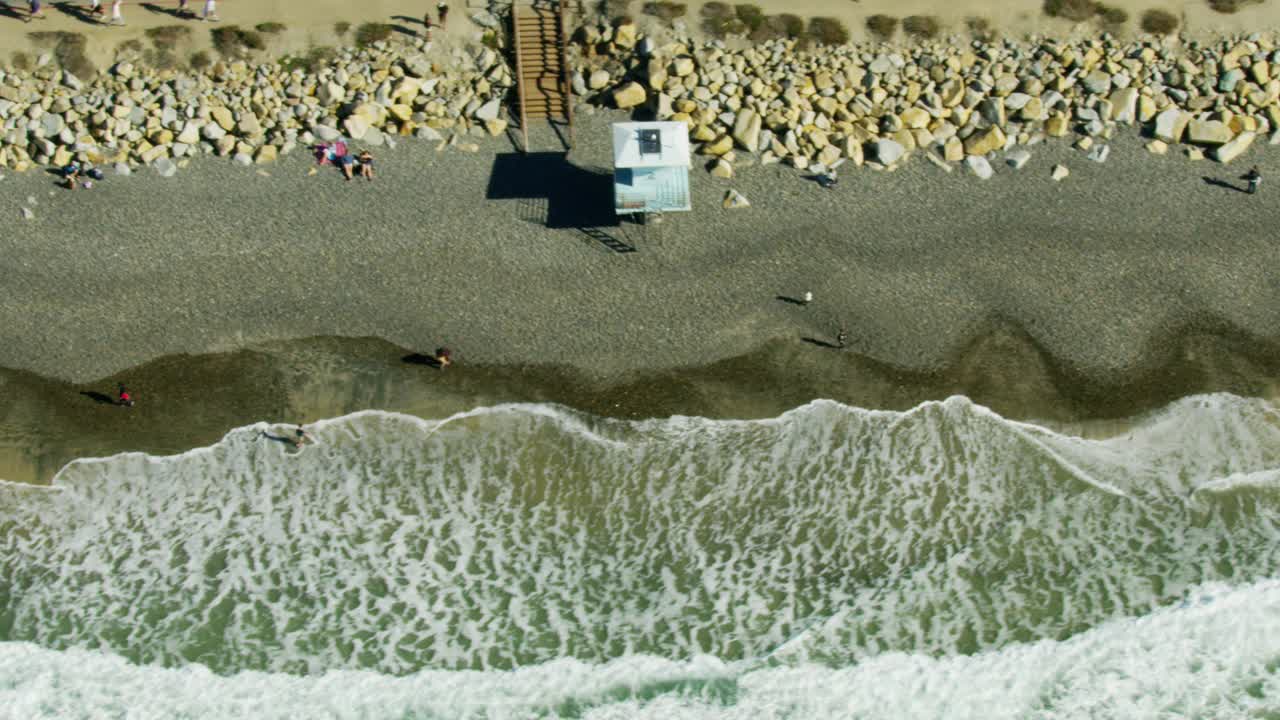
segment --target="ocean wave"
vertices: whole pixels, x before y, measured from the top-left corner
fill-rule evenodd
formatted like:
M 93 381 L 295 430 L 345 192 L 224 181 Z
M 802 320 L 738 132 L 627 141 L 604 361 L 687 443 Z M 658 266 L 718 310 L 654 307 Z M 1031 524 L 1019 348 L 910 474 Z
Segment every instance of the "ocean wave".
M 1206 583 L 1248 584 L 1275 573 L 1278 495 L 1240 478 L 1265 478 L 1280 466 L 1280 422 L 1266 402 L 1219 395 L 1190 398 L 1134 422 L 1124 435 L 1093 441 L 1002 418 L 960 397 L 905 412 L 866 411 L 822 400 L 764 421 L 720 421 L 683 417 L 629 423 L 545 405 L 503 405 L 432 420 L 371 411 L 311 425 L 321 443 L 301 450 L 262 439 L 263 424 L 237 429 L 213 446 L 162 459 L 135 453 L 72 463 L 57 475 L 54 493 L 0 487 L 0 640 L 28 641 L 53 650 L 102 649 L 136 662 L 175 668 L 196 664 L 226 675 L 248 670 L 309 675 L 352 669 L 407 676 L 427 670 L 507 671 L 571 658 L 594 665 L 639 655 L 678 660 L 712 655 L 729 664 L 766 657 L 840 668 L 903 652 L 940 659 L 1070 638 L 1117 618 L 1142 616 Z
M 334 720 L 422 720 L 536 718 L 714 720 L 925 718 L 1008 720 L 1215 718 L 1221 720 L 1267 717 L 1280 711 L 1280 581 L 1267 580 L 1238 587 L 1211 585 L 1194 588 L 1185 600 L 1142 617 L 1112 620 L 1067 640 L 1017 644 L 973 655 L 938 658 L 914 653 L 889 653 L 848 666 L 762 661 L 728 661 L 706 656 L 678 660 L 635 654 L 599 664 L 566 658 L 508 671 L 423 670 L 401 678 L 357 669 L 304 677 L 277 673 L 241 672 L 224 678 L 197 664 L 171 669 L 135 665 L 108 653 L 79 650 L 55 651 L 24 643 L 0 643 L 0 717 L 27 720 L 126 716 L 135 720 L 199 720 L 324 718 Z

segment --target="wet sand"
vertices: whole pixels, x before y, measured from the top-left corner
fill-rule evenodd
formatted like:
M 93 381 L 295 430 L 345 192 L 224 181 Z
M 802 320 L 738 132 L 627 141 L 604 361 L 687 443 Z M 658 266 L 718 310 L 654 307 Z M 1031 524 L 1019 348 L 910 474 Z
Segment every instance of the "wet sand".
M 303 423 L 376 408 L 436 419 L 477 407 L 509 402 L 556 403 L 603 416 L 633 419 L 687 415 L 721 418 L 769 418 L 823 397 L 859 407 L 904 410 L 923 402 L 962 394 L 1008 417 L 1040 422 L 1085 435 L 1104 436 L 1123 431 L 1127 424 L 1107 421 L 1129 418 L 1195 392 L 1229 392 L 1246 396 L 1279 397 L 1280 356 L 1273 345 L 1233 334 L 1227 327 L 1190 327 L 1151 348 L 1144 364 L 1101 382 L 1057 363 L 1023 332 L 996 324 L 933 371 L 909 371 L 809 338 L 779 339 L 746 354 L 699 367 L 637 373 L 619 382 L 595 382 L 568 367 L 539 365 L 457 365 L 441 371 L 418 354 L 380 340 L 325 338 L 270 344 L 230 353 L 162 358 L 94 383 L 73 384 L 19 371 L 0 371 L 6 405 L 0 415 L 0 480 L 48 483 L 68 461 L 134 451 L 166 456 L 217 442 L 228 430 L 257 422 Z M 117 382 L 127 382 L 139 403 L 131 409 L 110 404 Z

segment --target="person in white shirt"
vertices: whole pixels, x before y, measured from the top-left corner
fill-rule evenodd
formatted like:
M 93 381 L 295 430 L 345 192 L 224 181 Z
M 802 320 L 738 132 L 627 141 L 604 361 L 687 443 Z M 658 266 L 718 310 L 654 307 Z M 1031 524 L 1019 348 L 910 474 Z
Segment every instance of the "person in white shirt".
M 123 16 L 121 7 L 123 3 L 123 0 L 112 0 L 112 17 L 110 23 L 112 25 L 123 26 L 126 24 Z
M 220 20 L 216 12 L 216 0 L 205 0 L 202 20 L 206 22 L 216 22 Z

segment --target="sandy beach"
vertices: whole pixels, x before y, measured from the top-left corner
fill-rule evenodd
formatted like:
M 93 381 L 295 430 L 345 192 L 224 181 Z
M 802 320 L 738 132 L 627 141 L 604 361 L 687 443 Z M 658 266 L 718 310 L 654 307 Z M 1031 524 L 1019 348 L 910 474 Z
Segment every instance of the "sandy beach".
M 627 113 L 581 107 L 571 155 L 546 128 L 533 132 L 534 154 L 520 154 L 514 132 L 493 139 L 474 127 L 475 153 L 404 137 L 376 150 L 378 180 L 347 182 L 300 149 L 274 163 L 247 167 L 208 156 L 168 179 L 143 165 L 128 178 L 109 175 L 92 190 L 67 192 L 46 172 L 8 173 L 0 181 L 0 216 L 13 218 L 0 242 L 0 379 L 9 402 L 0 413 L 0 479 L 46 481 L 70 458 L 132 450 L 167 454 L 214 442 L 230 428 L 263 420 L 308 421 L 376 407 L 435 417 L 484 404 L 512 401 L 554 402 L 613 417 L 769 417 L 819 397 L 871 408 L 905 408 L 960 393 L 1009 417 L 1077 424 L 1128 417 L 1192 393 L 1222 391 L 1273 398 L 1280 373 L 1275 243 L 1271 231 L 1280 219 L 1268 182 L 1259 196 L 1246 195 L 1239 176 L 1254 162 L 1269 179 L 1273 164 L 1261 139 L 1229 166 L 1145 151 L 1139 127 L 1124 127 L 1110 140 L 1111 156 L 1099 164 L 1061 139 L 1030 146 L 1031 161 L 1018 171 L 994 155 L 995 177 L 981 182 L 957 165 L 949 173 L 920 157 L 888 172 L 851 168 L 830 191 L 788 166 L 738 158 L 733 181 L 716 179 L 696 164 L 691 176 L 695 210 L 648 225 L 620 222 L 611 209 L 609 126 Z M 219 4 L 227 21 L 290 20 L 274 51 L 333 42 L 333 22 L 419 17 L 418 2 L 316 3 L 298 23 L 283 0 L 252 5 Z M 858 4 L 765 5 L 766 10 L 837 14 L 859 35 L 866 14 L 936 11 L 869 0 Z M 1265 5 L 1225 17 L 1197 4 L 1183 8 L 1184 28 L 1214 34 L 1270 20 Z M 1010 32 L 1088 32 L 1028 8 L 997 15 Z M 122 382 L 132 387 L 142 406 L 128 415 L 94 399 Z M 452 348 L 459 365 L 444 373 L 411 360 L 442 345 Z M 163 4 L 145 10 L 119 37 L 174 20 Z M 477 40 L 481 28 L 459 16 L 442 51 Z M 0 41 L 18 49 L 31 25 L 0 23 Z M 946 7 L 950 25 L 985 9 L 969 0 Z M 75 14 L 53 10 L 40 29 L 75 29 Z M 730 188 L 744 193 L 752 207 L 725 211 L 720 202 Z M 108 56 L 113 47 L 104 33 L 90 45 Z M 1050 177 L 1055 163 L 1072 171 L 1062 183 Z
M 31 173 L 3 179 L 0 212 L 11 218 L 34 198 L 37 219 L 12 225 L 5 238 L 0 291 L 0 364 L 6 367 L 8 478 L 45 480 L 70 457 L 131 449 L 174 453 L 256 420 L 309 420 L 372 407 L 437 416 L 482 403 L 553 400 L 601 414 L 638 417 L 678 413 L 725 417 L 765 417 L 822 396 L 866 407 L 902 407 L 960 392 L 1007 415 L 1069 422 L 1132 415 L 1190 393 L 1221 390 L 1274 396 L 1276 327 L 1280 310 L 1274 277 L 1276 204 L 1205 180 L 1233 181 L 1250 161 L 1268 169 L 1263 145 L 1232 167 L 1146 154 L 1136 138 L 1120 139 L 1105 165 L 1061 144 L 1039 145 L 1022 171 L 1003 168 L 987 183 L 919 161 L 892 172 L 854 171 L 830 192 L 783 166 L 745 167 L 731 183 L 693 172 L 695 210 L 651 226 L 617 223 L 609 209 L 607 126 L 616 114 L 583 117 L 569 165 L 552 153 L 521 158 L 505 138 L 486 141 L 479 152 L 439 151 L 410 139 L 380 154 L 378 181 L 346 183 L 331 169 L 312 175 L 312 159 L 299 152 L 264 170 L 204 160 L 172 180 L 145 171 L 73 193 L 57 188 L 49 175 Z M 80 393 L 109 391 L 126 381 L 145 405 L 126 417 Z M 460 364 L 445 373 L 404 360 L 406 354 L 451 346 Z M 752 208 L 724 211 L 719 202 L 729 186 L 743 191 Z M 1063 183 L 1048 177 L 1058 161 L 1073 169 Z M 842 325 L 850 331 L 847 349 L 829 348 Z M 788 301 L 812 291 L 808 307 Z

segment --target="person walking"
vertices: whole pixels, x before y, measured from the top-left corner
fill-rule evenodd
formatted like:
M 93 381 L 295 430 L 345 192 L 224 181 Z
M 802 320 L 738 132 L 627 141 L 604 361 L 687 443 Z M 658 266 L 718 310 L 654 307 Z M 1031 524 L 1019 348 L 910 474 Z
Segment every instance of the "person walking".
M 1254 165 L 1245 176 L 1246 181 L 1248 182 L 1248 194 L 1255 194 L 1257 191 L 1261 181 L 1261 175 L 1258 166 Z
M 45 19 L 45 16 L 43 12 L 41 0 L 29 0 L 29 15 L 27 21 L 34 19 Z
M 205 0 L 203 12 L 202 21 L 207 22 L 218 22 L 220 19 L 217 14 L 216 9 L 216 0 Z
M 452 353 L 450 349 L 446 347 L 441 347 L 436 350 L 434 354 L 434 359 L 437 363 L 440 369 L 444 369 L 448 367 L 452 364 Z
M 124 384 L 120 383 L 118 386 L 118 395 L 117 404 L 124 407 L 134 407 L 134 400 Z
M 846 347 L 848 336 L 847 329 L 842 327 L 839 331 L 836 337 L 836 341 L 837 347 L 842 349 Z
M 97 16 L 101 16 L 105 14 L 105 10 L 102 4 L 102 0 L 91 0 L 90 9 L 90 14 Z
M 126 24 L 122 13 L 122 8 L 123 0 L 112 0 L 112 16 L 110 24 L 114 26 L 123 26 Z
M 812 301 L 814 296 L 812 292 L 806 291 L 803 296 L 801 305 L 809 305 Z
M 443 30 L 446 26 L 449 9 L 449 6 L 446 0 L 442 0 L 437 4 L 437 8 L 439 19 L 439 25 Z

